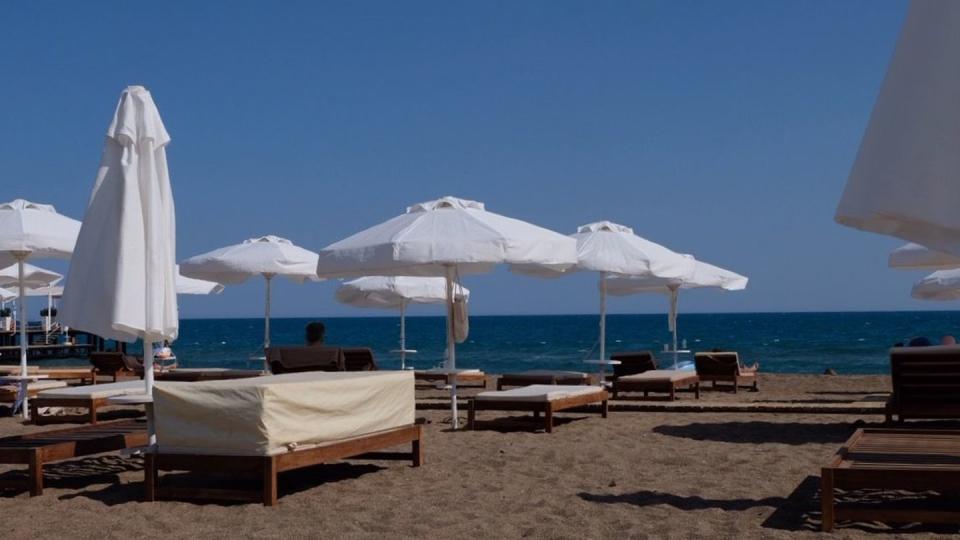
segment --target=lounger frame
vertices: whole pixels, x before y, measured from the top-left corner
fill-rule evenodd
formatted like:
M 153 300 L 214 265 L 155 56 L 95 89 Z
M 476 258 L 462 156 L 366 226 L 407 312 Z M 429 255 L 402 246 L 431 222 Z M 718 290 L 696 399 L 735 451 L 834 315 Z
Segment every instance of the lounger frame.
M 105 406 L 110 405 L 109 397 L 93 398 L 47 398 L 40 396 L 30 399 L 30 413 L 32 422 L 37 425 L 44 425 L 56 423 L 88 423 L 95 426 L 98 421 L 98 409 Z M 85 408 L 89 411 L 84 414 L 56 415 L 41 415 L 38 409 L 48 407 Z
M 456 375 L 457 388 L 486 388 L 487 374 L 482 373 L 461 373 Z M 433 383 L 442 382 L 447 385 L 451 385 L 451 380 L 454 376 L 449 374 L 439 373 L 415 373 L 415 383 L 428 382 Z M 479 382 L 480 384 L 469 385 L 461 383 L 469 383 L 471 382 Z
M 505 387 L 520 387 L 535 384 L 560 385 L 588 385 L 592 384 L 592 377 L 587 374 L 529 374 L 517 373 L 515 374 L 506 374 L 500 375 L 497 379 L 497 391 L 501 390 Z
M 9 464 L 24 464 L 28 466 L 28 479 L 24 482 L 4 480 L 0 487 L 11 487 L 29 490 L 30 497 L 42 495 L 43 489 L 43 465 L 50 462 L 147 445 L 148 441 L 146 422 L 133 420 L 123 421 L 102 423 L 97 425 L 41 432 L 0 439 L 0 463 Z
M 413 424 L 333 443 L 309 447 L 271 456 L 250 456 L 166 453 L 154 450 L 145 454 L 145 501 L 154 501 L 160 498 L 229 500 L 260 502 L 265 506 L 275 506 L 278 501 L 278 473 L 284 472 L 393 447 L 406 443 L 412 443 L 410 458 L 415 468 L 423 464 L 423 434 L 422 421 Z M 262 487 L 260 491 L 230 489 L 211 489 L 161 486 L 160 471 L 176 471 L 259 474 L 262 479 Z
M 839 519 L 865 522 L 874 521 L 890 523 L 960 523 L 960 510 L 940 510 L 917 508 L 894 508 L 887 505 L 843 505 L 835 502 L 834 490 L 874 489 L 916 491 L 960 491 L 960 430 L 880 429 L 858 429 L 821 470 L 822 531 L 831 531 Z
M 692 389 L 696 399 L 700 399 L 700 377 L 692 372 L 690 375 L 684 378 L 675 380 L 657 380 L 653 379 L 647 380 L 632 380 L 621 378 L 614 380 L 612 384 L 612 393 L 613 399 L 617 399 L 620 392 L 643 392 L 643 397 L 648 398 L 650 392 L 667 393 L 670 401 L 676 400 L 676 394 L 678 389 Z
M 602 418 L 608 418 L 608 402 L 610 395 L 605 389 L 594 393 L 575 395 L 569 397 L 545 401 L 517 400 L 487 400 L 472 398 L 469 401 L 468 422 L 467 427 L 470 431 L 477 428 L 476 412 L 482 410 L 513 411 L 525 411 L 532 412 L 535 418 L 539 417 L 540 413 L 544 413 L 544 428 L 547 433 L 552 433 L 554 426 L 553 417 L 556 412 L 592 404 L 600 403 L 600 410 Z

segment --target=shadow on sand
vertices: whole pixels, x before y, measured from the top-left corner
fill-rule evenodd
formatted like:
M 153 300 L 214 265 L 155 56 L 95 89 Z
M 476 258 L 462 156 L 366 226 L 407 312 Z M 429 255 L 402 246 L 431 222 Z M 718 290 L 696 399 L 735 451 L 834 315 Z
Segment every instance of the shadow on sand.
M 870 425 L 859 420 L 855 422 L 816 423 L 751 421 L 747 422 L 694 423 L 683 425 L 664 425 L 653 427 L 654 432 L 663 435 L 701 441 L 710 441 L 749 444 L 775 443 L 797 445 L 812 443 L 843 443 L 850 437 L 855 429 Z
M 82 489 L 92 485 L 105 484 L 120 484 L 119 475 L 123 473 L 142 470 L 142 459 L 115 455 L 104 455 L 44 465 L 44 489 Z M 0 482 L 5 483 L 28 479 L 26 469 L 19 469 L 6 472 L 0 475 Z M 3 496 L 15 496 L 26 491 L 25 489 L 2 490 Z

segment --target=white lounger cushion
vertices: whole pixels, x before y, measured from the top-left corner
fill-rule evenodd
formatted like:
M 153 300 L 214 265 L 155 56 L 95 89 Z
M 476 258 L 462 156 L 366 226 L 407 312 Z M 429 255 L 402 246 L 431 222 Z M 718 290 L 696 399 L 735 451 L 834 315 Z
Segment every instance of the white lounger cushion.
M 29 382 L 28 387 L 29 391 L 42 391 L 47 389 L 67 387 L 67 383 L 62 381 L 52 380 L 41 380 L 33 382 Z M 20 388 L 20 383 L 16 384 L 12 384 L 0 385 L 0 391 L 7 392 L 19 392 Z
M 543 402 L 557 400 L 575 396 L 595 394 L 602 391 L 601 387 L 578 385 L 530 385 L 522 387 L 499 391 L 489 391 L 478 393 L 475 399 L 485 401 L 522 401 Z
M 650 370 L 642 373 L 623 376 L 617 380 L 624 381 L 655 382 L 674 382 L 680 380 L 689 378 L 695 375 L 695 372 L 678 370 Z
M 38 393 L 38 397 L 42 398 L 63 399 L 75 399 L 81 401 L 92 399 L 98 399 L 126 395 L 144 393 L 145 389 L 145 383 L 140 380 L 131 380 L 127 381 L 90 385 L 77 386 L 52 390 L 46 390 Z
M 543 376 L 566 377 L 585 377 L 588 375 L 582 372 L 555 370 L 528 370 L 520 372 L 503 374 L 506 376 Z
M 430 368 L 432 369 L 420 370 L 416 370 L 417 374 L 435 375 L 456 374 L 458 375 L 463 374 L 482 374 L 482 371 L 478 369 L 459 369 L 449 370 L 445 368 Z
M 364 371 L 360 372 L 303 372 L 252 378 L 189 383 L 157 382 L 154 388 L 155 427 L 160 451 L 171 452 L 228 455 L 272 455 L 303 447 L 338 441 L 412 424 L 415 420 L 414 376 L 411 371 Z

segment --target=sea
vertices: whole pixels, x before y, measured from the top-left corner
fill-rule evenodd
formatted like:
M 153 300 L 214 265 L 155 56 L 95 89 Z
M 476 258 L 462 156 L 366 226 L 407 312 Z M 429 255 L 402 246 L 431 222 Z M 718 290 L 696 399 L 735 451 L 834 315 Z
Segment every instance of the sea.
M 695 352 L 715 349 L 739 351 L 743 363 L 759 362 L 762 371 L 786 373 L 821 373 L 830 368 L 841 374 L 889 373 L 888 349 L 895 344 L 921 335 L 935 341 L 948 334 L 960 337 L 960 311 L 910 312 L 743 313 L 679 314 L 678 323 L 681 348 Z M 597 367 L 584 361 L 598 358 L 598 315 L 520 315 L 516 316 L 471 316 L 468 340 L 456 347 L 457 368 L 479 368 L 491 374 L 536 369 L 594 371 Z M 172 346 L 181 367 L 257 368 L 262 364 L 254 359 L 263 340 L 263 319 L 182 319 L 179 338 Z M 363 346 L 373 348 L 377 362 L 383 369 L 399 369 L 399 355 L 390 351 L 399 349 L 399 317 L 287 318 L 271 319 L 273 345 L 302 345 L 305 325 L 315 319 L 326 324 L 328 345 Z M 662 351 L 671 338 L 665 314 L 616 315 L 607 318 L 607 351 L 654 350 L 661 364 L 669 367 L 675 359 Z M 427 368 L 442 365 L 445 346 L 445 321 L 443 317 L 416 316 L 406 318 L 407 348 L 418 350 L 406 360 L 408 367 Z M 50 359 L 39 364 L 64 364 L 62 359 Z M 679 355 L 678 361 L 690 360 L 689 356 Z

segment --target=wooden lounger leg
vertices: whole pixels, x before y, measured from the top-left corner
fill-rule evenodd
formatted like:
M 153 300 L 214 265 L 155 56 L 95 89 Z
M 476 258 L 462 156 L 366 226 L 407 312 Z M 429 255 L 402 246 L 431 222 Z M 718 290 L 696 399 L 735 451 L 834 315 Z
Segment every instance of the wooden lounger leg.
M 92 426 L 97 424 L 97 408 L 95 404 L 91 404 L 89 408 L 89 422 Z
M 43 495 L 43 463 L 41 458 L 39 449 L 35 449 L 30 454 L 29 459 L 29 491 L 31 497 Z
M 413 467 L 420 467 L 423 462 L 423 450 L 422 443 L 423 431 L 422 426 L 417 426 L 417 432 L 416 439 L 412 441 L 412 459 Z
M 829 532 L 833 530 L 835 521 L 834 506 L 834 484 L 833 471 L 824 467 L 821 474 L 821 492 L 822 514 L 822 531 Z
M 670 392 L 669 396 L 671 402 L 676 400 L 676 388 L 675 386 L 671 384 Z
M 157 468 L 156 455 L 151 452 L 146 452 L 144 456 L 144 497 L 146 502 L 152 502 L 156 500 L 156 491 L 158 479 L 158 472 Z
M 29 406 L 30 412 L 30 418 L 35 425 L 41 425 L 41 422 L 37 404 L 35 399 L 30 401 Z
M 608 400 L 603 400 L 601 406 L 601 412 L 602 418 L 607 418 L 608 416 Z
M 552 433 L 553 429 L 553 410 L 552 405 L 548 404 L 545 413 L 545 427 L 547 433 Z
M 467 430 L 474 430 L 476 421 L 476 404 L 474 399 L 469 400 L 468 417 Z
M 698 382 L 694 384 L 695 399 L 700 399 L 700 386 L 699 382 Z
M 278 495 L 277 486 L 277 466 L 275 458 L 271 456 L 263 458 L 263 506 L 276 506 Z

